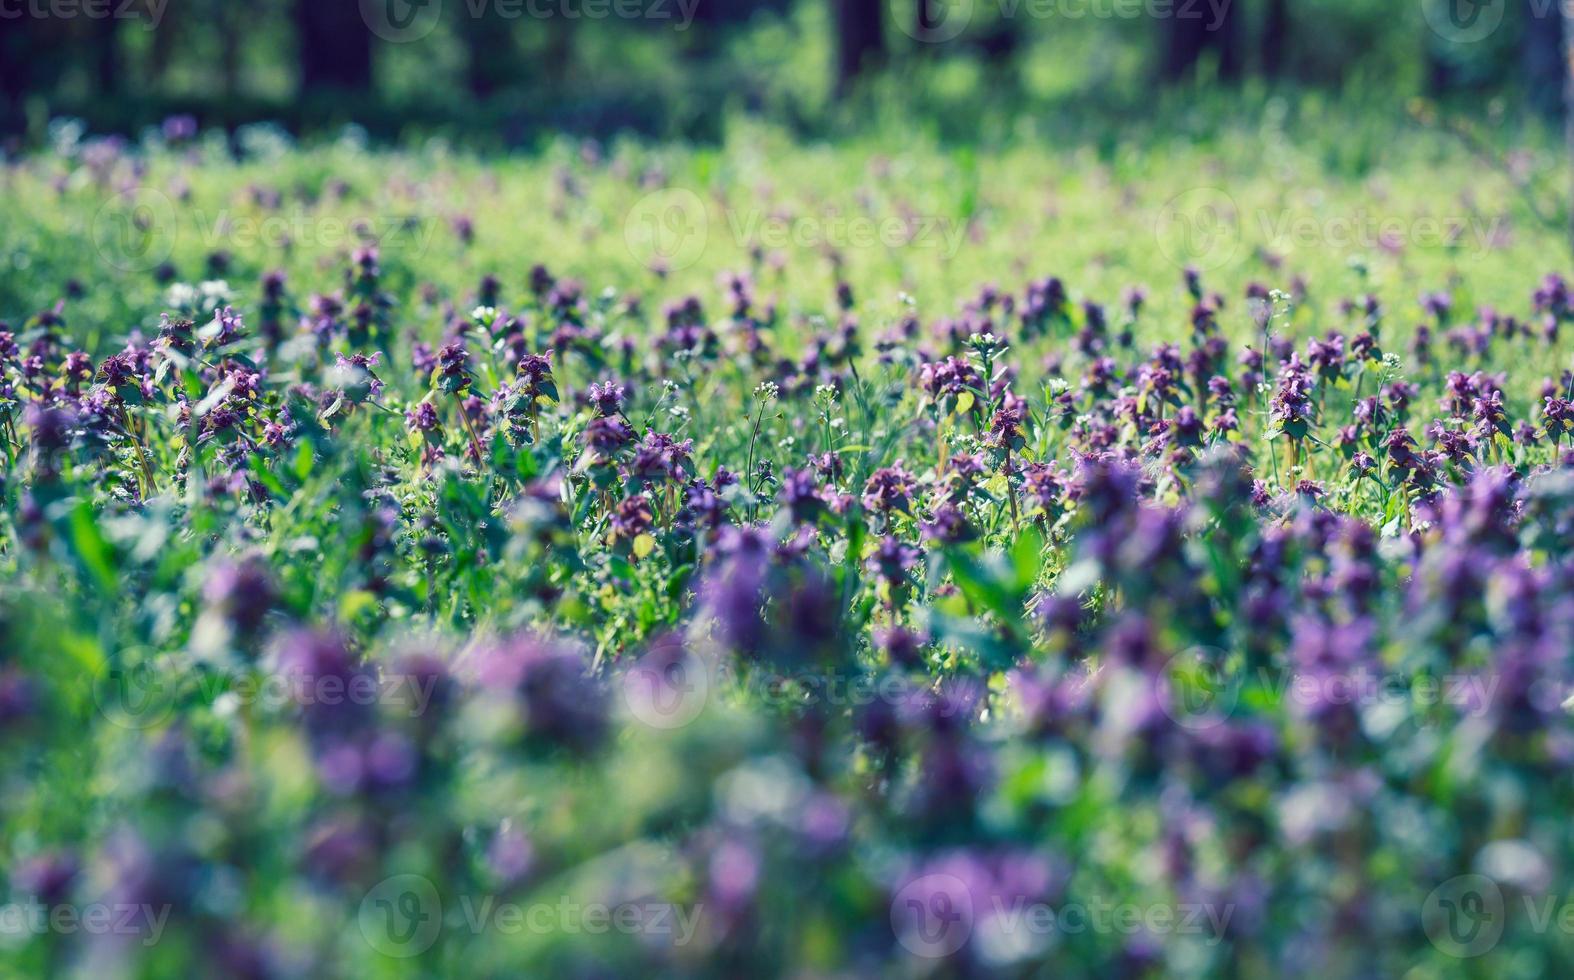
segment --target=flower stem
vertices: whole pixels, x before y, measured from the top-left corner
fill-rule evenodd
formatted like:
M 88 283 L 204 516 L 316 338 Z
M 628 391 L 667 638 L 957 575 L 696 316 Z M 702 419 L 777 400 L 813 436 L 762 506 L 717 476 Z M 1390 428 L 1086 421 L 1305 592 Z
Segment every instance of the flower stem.
M 481 467 L 483 458 L 479 439 L 473 424 L 469 418 L 464 406 L 463 397 L 457 396 L 459 404 L 459 415 L 469 435 L 477 467 Z

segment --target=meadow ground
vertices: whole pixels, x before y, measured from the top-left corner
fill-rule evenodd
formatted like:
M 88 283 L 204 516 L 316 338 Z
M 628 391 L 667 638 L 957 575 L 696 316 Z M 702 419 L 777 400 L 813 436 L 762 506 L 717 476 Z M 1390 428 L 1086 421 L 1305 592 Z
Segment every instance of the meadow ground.
M 302 147 L 264 126 L 226 138 L 175 126 L 131 144 L 57 126 L 54 150 L 7 161 L 0 186 L 0 851 L 11 895 L 0 955 L 18 975 L 71 970 L 162 976 L 222 969 L 240 975 L 766 975 L 1543 974 L 1574 961 L 1565 900 L 1570 795 L 1574 386 L 1561 149 L 1550 132 L 1460 136 L 1419 120 L 1271 101 L 1236 119 L 1201 115 L 1065 146 L 1029 128 L 989 146 L 952 146 L 888 124 L 857 140 L 811 145 L 744 123 L 716 147 L 558 141 L 529 156 L 477 156 L 451 147 L 369 148 L 354 135 Z

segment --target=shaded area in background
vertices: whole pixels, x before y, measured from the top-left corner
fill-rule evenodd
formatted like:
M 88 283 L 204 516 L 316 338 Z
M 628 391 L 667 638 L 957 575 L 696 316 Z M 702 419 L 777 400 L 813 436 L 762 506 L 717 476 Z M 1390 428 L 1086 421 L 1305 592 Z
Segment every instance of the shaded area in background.
M 437 134 L 488 148 L 527 146 L 552 133 L 717 140 L 729 113 L 757 114 L 810 137 L 863 129 L 883 111 L 953 142 L 985 138 L 1024 117 L 1155 120 L 1202 91 L 1314 89 L 1343 100 L 1434 98 L 1468 112 L 1496 106 L 1555 116 L 1562 102 L 1561 17 L 1553 0 L 1407 0 L 800 0 L 332 0 L 264 0 L 244 6 L 219 0 L 116 0 L 99 8 L 31 0 L 0 21 L 0 131 L 10 149 L 43 142 L 49 118 L 75 115 L 93 131 L 134 133 L 173 114 L 192 114 L 205 128 L 271 120 L 300 135 L 357 123 L 378 140 Z

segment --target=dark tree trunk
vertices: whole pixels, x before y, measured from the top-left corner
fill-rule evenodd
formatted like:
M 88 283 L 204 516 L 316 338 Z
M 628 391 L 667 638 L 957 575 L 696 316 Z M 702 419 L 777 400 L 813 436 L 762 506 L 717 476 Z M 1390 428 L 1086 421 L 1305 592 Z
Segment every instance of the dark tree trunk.
M 1178 81 L 1190 77 L 1205 54 L 1211 53 L 1216 56 L 1219 78 L 1232 81 L 1240 76 L 1241 63 L 1238 36 L 1237 0 L 1215 7 L 1207 4 L 1176 4 L 1172 15 L 1163 21 L 1165 32 L 1161 73 L 1166 81 Z
M 63 71 L 82 50 L 82 39 L 73 22 L 63 18 L 35 15 L 23 4 L 19 15 L 0 20 L 0 131 L 20 134 L 26 130 L 28 101 L 35 97 L 47 99 L 54 91 Z M 96 80 L 98 66 L 91 62 L 88 67 Z
M 1264 24 L 1261 48 L 1263 74 L 1271 78 L 1280 78 L 1284 73 L 1284 61 L 1287 49 L 1287 41 L 1290 31 L 1288 0 L 1270 0 Z
M 310 93 L 320 90 L 362 93 L 370 90 L 372 79 L 372 35 L 360 13 L 360 4 L 354 0 L 296 0 L 295 19 L 299 45 L 300 80 L 303 92 Z
M 183 18 L 179 5 L 170 4 L 165 7 L 163 18 L 152 28 L 153 34 L 145 65 L 145 71 L 149 85 L 156 88 L 162 85 L 178 45 L 179 25 Z
M 1526 14 L 1521 53 L 1524 81 L 1529 102 L 1538 111 L 1550 117 L 1557 117 L 1563 109 L 1563 91 L 1566 74 L 1563 61 L 1563 26 L 1560 5 L 1546 0 L 1525 0 Z
M 24 98 L 30 87 L 30 71 L 31 59 L 28 53 L 31 39 L 31 21 L 24 17 L 10 23 L 0 34 L 0 135 L 24 132 L 25 126 Z
M 218 6 L 214 13 L 220 42 L 220 64 L 218 74 L 221 80 L 226 101 L 235 99 L 240 89 L 240 74 L 242 39 L 245 27 L 242 21 L 243 10 L 232 4 L 225 3 Z
M 96 87 L 101 94 L 110 95 L 120 90 L 119 19 L 113 16 L 106 16 L 90 21 L 92 61 L 92 68 Z
M 472 95 L 483 98 L 493 95 L 507 84 L 519 62 L 511 21 L 503 19 L 495 14 L 493 5 L 488 5 L 484 14 L 461 18 L 467 55 L 466 75 L 468 87 Z
M 1564 46 L 1564 116 L 1566 155 L 1569 159 L 1564 163 L 1574 174 L 1574 0 L 1560 0 Z M 1574 252 L 1574 194 L 1571 194 L 1571 205 L 1569 211 L 1571 253 Z
M 560 89 L 568 84 L 575 65 L 574 29 L 571 24 L 562 17 L 550 17 L 546 22 L 549 44 L 546 54 L 538 63 L 540 73 L 552 87 Z
M 1007 66 L 1012 62 L 1020 46 L 1020 36 L 1014 18 L 1002 16 L 994 19 L 990 25 L 981 32 L 976 45 L 991 65 L 997 68 Z
M 864 71 L 883 57 L 884 41 L 881 0 L 832 0 L 837 38 L 837 48 L 835 90 L 839 97 L 846 94 L 854 80 Z
M 720 30 L 727 17 L 728 12 L 718 0 L 692 0 L 692 20 L 687 30 L 681 33 L 680 50 L 685 59 L 697 62 L 712 58 L 716 52 Z

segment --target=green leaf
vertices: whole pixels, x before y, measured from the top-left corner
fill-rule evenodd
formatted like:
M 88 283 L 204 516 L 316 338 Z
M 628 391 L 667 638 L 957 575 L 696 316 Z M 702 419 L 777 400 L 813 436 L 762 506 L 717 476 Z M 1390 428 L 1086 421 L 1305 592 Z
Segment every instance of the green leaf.
M 1018 588 L 1029 589 L 1037 578 L 1043 559 L 1044 544 L 1042 532 L 1034 525 L 1029 524 L 1019 530 L 1011 551 L 1012 560 L 1015 567 Z
M 73 509 L 68 518 L 70 543 L 76 557 L 106 591 L 113 591 L 117 584 L 113 548 L 104 537 L 89 503 L 83 500 Z

